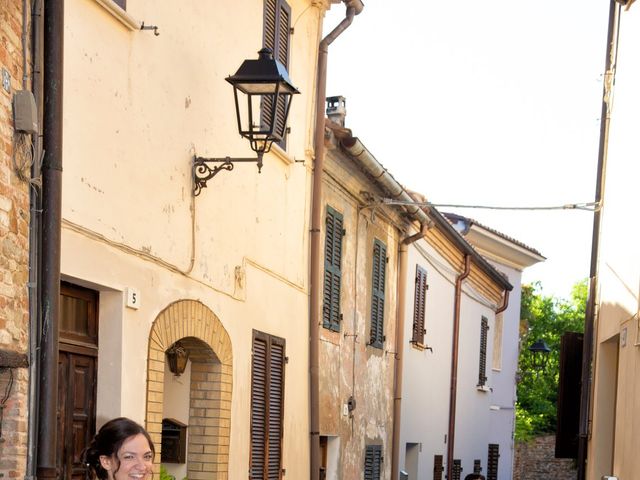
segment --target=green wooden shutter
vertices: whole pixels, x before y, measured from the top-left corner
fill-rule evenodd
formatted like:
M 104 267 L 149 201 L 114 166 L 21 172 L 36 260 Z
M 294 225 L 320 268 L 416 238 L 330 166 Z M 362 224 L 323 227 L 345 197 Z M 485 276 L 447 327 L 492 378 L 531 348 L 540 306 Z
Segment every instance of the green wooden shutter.
M 325 252 L 323 292 L 323 327 L 335 331 L 340 331 L 340 323 L 341 319 L 340 306 L 341 278 L 341 265 L 343 229 L 343 216 L 331 207 L 327 206 L 325 226 Z
M 485 386 L 487 379 L 486 373 L 487 355 L 487 340 L 489 327 L 487 318 L 483 316 L 481 320 L 480 350 L 479 363 L 479 369 L 478 386 Z
M 254 480 L 280 480 L 282 471 L 281 464 L 282 458 L 281 451 L 282 447 L 284 391 L 285 345 L 285 340 L 262 332 L 254 331 L 252 355 L 251 395 L 250 458 L 249 479 Z
M 382 445 L 367 445 L 365 453 L 364 470 L 364 480 L 380 480 L 381 476 L 382 450 Z
M 383 348 L 384 338 L 384 314 L 386 263 L 387 259 L 386 254 L 386 247 L 380 240 L 374 239 L 373 255 L 372 276 L 372 293 L 371 318 L 370 345 L 379 348 Z
M 414 313 L 413 324 L 412 343 L 424 344 L 426 305 L 426 293 L 428 288 L 427 281 L 427 273 L 425 269 L 418 265 L 416 265 L 415 287 L 414 302 Z
M 289 62 L 291 19 L 291 9 L 285 0 L 265 0 L 264 7 L 264 28 L 263 39 L 264 47 L 271 49 L 275 58 L 288 70 L 289 68 Z M 286 127 L 285 120 L 288 104 L 285 98 L 281 98 L 276 107 L 274 133 L 282 139 L 277 144 L 283 148 L 286 148 Z M 271 116 L 273 111 L 273 102 L 269 99 L 264 99 L 261 110 L 261 121 L 263 125 L 270 123 Z

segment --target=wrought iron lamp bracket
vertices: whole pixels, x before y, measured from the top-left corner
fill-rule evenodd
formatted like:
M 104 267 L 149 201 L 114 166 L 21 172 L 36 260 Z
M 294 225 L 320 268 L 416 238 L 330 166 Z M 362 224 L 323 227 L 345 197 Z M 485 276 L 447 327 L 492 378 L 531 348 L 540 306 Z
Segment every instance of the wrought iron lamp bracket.
M 198 196 L 201 192 L 207 186 L 207 182 L 221 171 L 224 170 L 230 171 L 234 169 L 234 163 L 257 163 L 259 174 L 262 167 L 262 153 L 258 153 L 257 158 L 233 158 L 229 157 L 215 158 L 209 158 L 194 156 L 193 164 L 194 196 Z M 211 166 L 208 164 L 220 164 Z

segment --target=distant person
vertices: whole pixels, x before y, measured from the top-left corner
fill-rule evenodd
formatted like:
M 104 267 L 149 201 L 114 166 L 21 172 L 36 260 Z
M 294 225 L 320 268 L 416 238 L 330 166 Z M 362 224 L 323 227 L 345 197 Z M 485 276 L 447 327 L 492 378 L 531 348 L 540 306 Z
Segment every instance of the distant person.
M 84 462 L 87 468 L 87 478 L 94 480 L 121 480 L 133 477 L 139 480 L 146 480 L 152 478 L 152 467 L 155 454 L 155 448 L 149 435 L 141 425 L 127 418 L 122 417 L 111 420 L 102 426 L 84 452 Z
M 482 474 L 478 473 L 471 473 L 466 476 L 464 480 L 485 480 L 485 478 Z

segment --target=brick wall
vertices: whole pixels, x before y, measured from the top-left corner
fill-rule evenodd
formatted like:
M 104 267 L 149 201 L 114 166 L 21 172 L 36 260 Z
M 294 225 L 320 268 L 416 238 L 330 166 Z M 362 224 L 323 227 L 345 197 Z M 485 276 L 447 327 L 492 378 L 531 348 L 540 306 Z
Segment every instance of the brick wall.
M 14 138 L 12 109 L 11 102 L 14 91 L 21 89 L 23 72 L 21 39 L 22 31 L 22 0 L 0 0 L 0 350 L 26 353 L 28 341 L 28 297 L 26 285 L 28 280 L 28 236 L 29 214 L 29 185 L 17 177 L 13 167 Z M 0 447 L 0 478 L 20 478 L 25 476 L 27 432 L 26 422 L 27 412 L 28 372 L 26 368 L 3 369 L 0 364 L 0 403 L 12 387 L 4 406 Z M 7 90 L 2 81 L 5 71 L 11 79 Z
M 555 435 L 534 438 L 527 442 L 521 442 L 517 443 L 515 452 L 513 480 L 538 480 L 542 479 L 565 480 L 576 480 L 576 472 L 573 459 L 557 459 L 554 457 L 555 443 Z

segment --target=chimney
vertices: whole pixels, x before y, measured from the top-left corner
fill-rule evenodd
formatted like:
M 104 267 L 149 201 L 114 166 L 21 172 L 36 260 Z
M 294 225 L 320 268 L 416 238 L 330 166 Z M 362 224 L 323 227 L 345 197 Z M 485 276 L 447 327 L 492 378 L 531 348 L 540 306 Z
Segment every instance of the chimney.
M 331 97 L 327 97 L 326 100 L 327 104 L 326 113 L 329 119 L 335 123 L 343 127 L 345 126 L 346 108 L 346 101 L 345 97 L 341 96 L 333 96 Z

